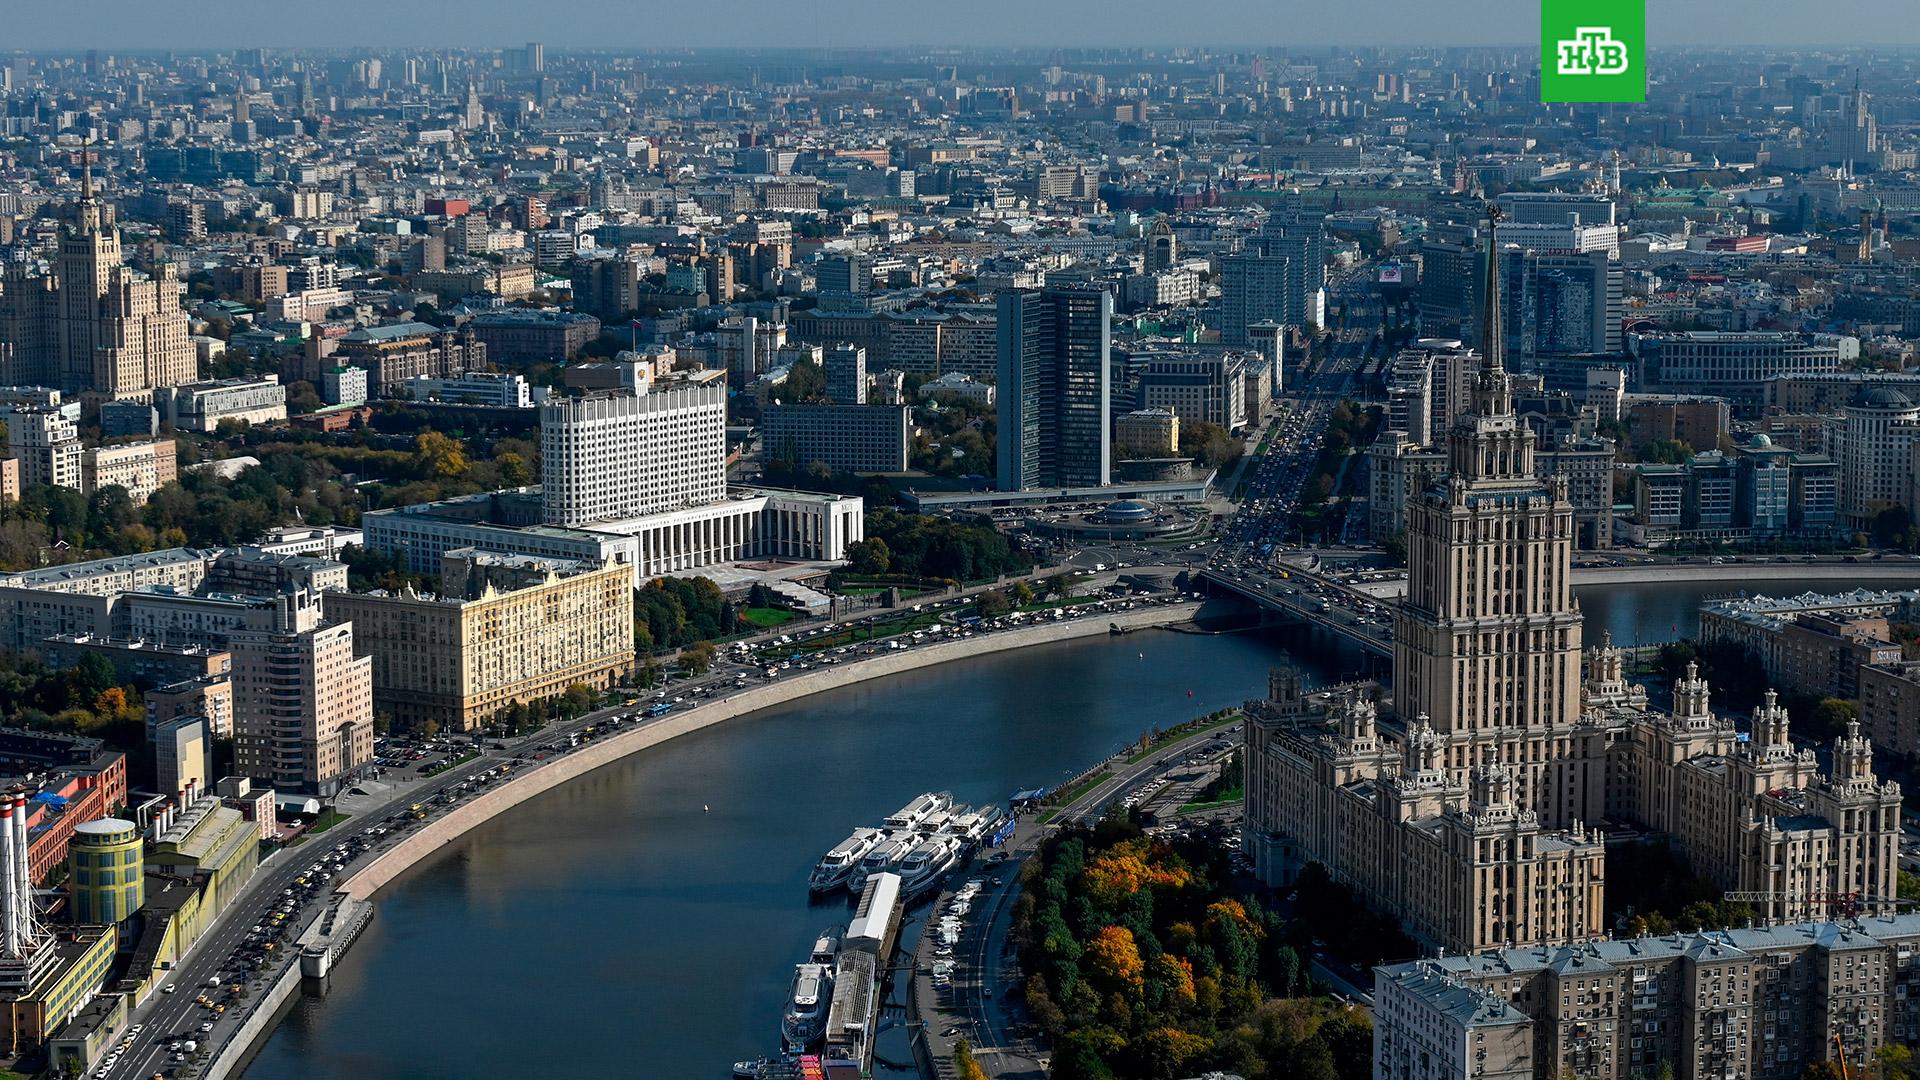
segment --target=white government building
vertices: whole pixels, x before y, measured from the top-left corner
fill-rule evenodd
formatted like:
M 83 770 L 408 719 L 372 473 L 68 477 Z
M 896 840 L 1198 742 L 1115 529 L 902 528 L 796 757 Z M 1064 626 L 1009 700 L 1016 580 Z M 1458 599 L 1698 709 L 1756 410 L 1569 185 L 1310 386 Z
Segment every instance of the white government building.
M 863 539 L 863 500 L 852 496 L 727 486 L 724 387 L 666 383 L 648 393 L 604 392 L 542 404 L 542 485 L 371 512 L 362 517 L 367 548 L 402 555 L 415 573 L 437 573 L 444 553 L 462 548 L 600 562 L 610 559 L 633 568 L 636 582 L 745 559 L 782 558 L 827 562 L 845 560 L 848 546 Z

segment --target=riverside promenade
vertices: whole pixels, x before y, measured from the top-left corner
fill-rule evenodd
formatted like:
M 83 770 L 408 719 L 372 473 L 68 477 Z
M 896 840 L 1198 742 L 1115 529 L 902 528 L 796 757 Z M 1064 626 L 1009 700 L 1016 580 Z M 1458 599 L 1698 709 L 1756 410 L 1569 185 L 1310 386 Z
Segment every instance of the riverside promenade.
M 613 733 L 529 766 L 488 788 L 393 836 L 348 867 L 325 901 L 370 899 L 413 867 L 485 822 L 534 797 L 599 768 L 683 734 L 818 693 L 880 677 L 1010 650 L 1109 634 L 1112 627 L 1135 630 L 1188 623 L 1206 602 L 1181 601 L 1148 604 L 1131 610 L 1089 613 L 1060 621 L 981 634 L 965 639 L 923 644 L 795 674 L 780 680 L 694 703 L 666 715 L 615 728 Z M 385 803 L 358 808 L 355 818 L 326 835 L 330 838 L 370 831 L 395 809 L 412 802 L 431 802 L 427 797 L 475 771 L 524 755 L 528 746 L 543 744 L 624 710 L 615 708 L 544 730 L 513 746 L 497 749 L 416 789 L 395 792 Z M 276 1024 L 248 1015 L 243 1041 L 222 1030 L 213 1060 L 221 1065 L 198 1075 L 219 1078 L 240 1074 L 257 1044 L 267 1038 Z M 218 958 L 195 956 L 193 966 L 212 966 Z M 236 1052 L 226 1045 L 230 1040 L 246 1043 Z

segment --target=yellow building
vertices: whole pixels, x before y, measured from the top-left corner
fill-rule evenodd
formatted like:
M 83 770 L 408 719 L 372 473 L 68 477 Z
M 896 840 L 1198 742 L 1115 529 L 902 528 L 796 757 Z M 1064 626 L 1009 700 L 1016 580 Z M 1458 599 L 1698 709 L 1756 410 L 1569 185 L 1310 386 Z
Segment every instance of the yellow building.
M 150 862 L 157 871 L 187 878 L 200 874 L 207 875 L 214 912 L 223 911 L 252 876 L 258 864 L 258 829 L 237 811 L 224 806 L 217 796 L 197 795 L 156 842 Z
M 372 656 L 376 708 L 388 710 L 397 724 L 411 726 L 430 720 L 452 729 L 471 730 L 508 705 L 557 696 L 576 683 L 607 689 L 629 674 L 634 665 L 632 568 L 610 561 L 602 565 L 526 556 L 487 553 L 465 548 L 447 552 L 442 561 L 442 594 L 329 592 L 322 597 L 328 619 L 353 623 L 357 649 Z
M 160 873 L 147 874 L 147 902 L 141 913 L 141 930 L 123 976 L 113 989 L 139 1003 L 160 987 L 204 933 L 210 929 L 217 914 L 212 901 L 211 882 L 204 877 L 192 878 Z
M 116 926 L 136 913 L 144 903 L 142 852 L 142 839 L 137 824 L 119 818 L 105 818 L 77 825 L 69 845 L 69 889 L 73 907 L 73 921 L 78 924 Z
M 43 946 L 53 953 L 47 971 L 37 981 L 29 993 L 17 1000 L 0 1003 L 0 1045 L 22 1049 L 37 1045 L 80 1013 L 103 984 L 116 951 L 117 937 L 105 927 L 82 927 L 61 932 Z

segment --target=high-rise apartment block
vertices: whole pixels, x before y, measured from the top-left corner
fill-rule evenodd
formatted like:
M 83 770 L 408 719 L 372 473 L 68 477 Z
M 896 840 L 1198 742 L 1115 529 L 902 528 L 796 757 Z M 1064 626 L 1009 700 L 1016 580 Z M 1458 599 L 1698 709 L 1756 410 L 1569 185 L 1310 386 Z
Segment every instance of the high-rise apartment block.
M 856 345 L 841 343 L 830 347 L 825 351 L 824 360 L 828 399 L 837 405 L 863 405 L 867 403 L 868 380 L 865 350 Z
M 1269 321 L 1297 327 L 1325 324 L 1325 269 L 1326 245 L 1324 224 L 1318 212 L 1277 213 L 1242 251 L 1221 258 L 1221 286 L 1222 294 L 1221 341 L 1231 347 L 1255 344 L 1249 330 L 1254 324 Z
M 1538 357 L 1620 352 L 1622 338 L 1621 325 L 1624 308 L 1624 277 L 1620 266 L 1599 249 L 1581 253 L 1557 253 L 1507 246 L 1504 234 L 1501 258 L 1507 357 L 1530 368 Z
M 5 416 L 10 456 L 19 461 L 20 479 L 23 484 L 43 484 L 77 489 L 81 487 L 83 447 L 79 437 L 77 422 L 67 411 L 56 407 L 11 408 Z
M 1007 491 L 1049 487 L 1105 486 L 1110 480 L 1111 350 L 1112 295 L 1104 290 L 1056 289 L 1002 291 L 998 300 L 998 487 Z
M 346 778 L 373 758 L 372 657 L 356 656 L 351 623 L 323 623 L 313 597 L 288 592 L 277 599 L 271 627 L 235 631 L 231 636 L 236 770 L 280 790 L 331 796 Z

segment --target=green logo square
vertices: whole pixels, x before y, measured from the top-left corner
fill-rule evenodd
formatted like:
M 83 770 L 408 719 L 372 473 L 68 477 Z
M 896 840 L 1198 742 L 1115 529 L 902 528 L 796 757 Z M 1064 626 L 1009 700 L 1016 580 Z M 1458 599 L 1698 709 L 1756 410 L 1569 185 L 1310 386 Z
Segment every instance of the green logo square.
M 1541 0 L 1541 101 L 1546 102 L 1644 102 L 1646 98 L 1646 17 L 1645 0 Z

